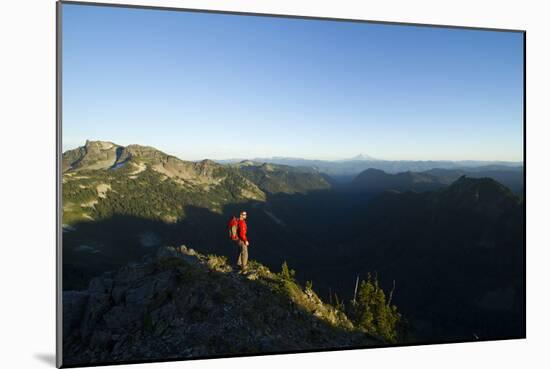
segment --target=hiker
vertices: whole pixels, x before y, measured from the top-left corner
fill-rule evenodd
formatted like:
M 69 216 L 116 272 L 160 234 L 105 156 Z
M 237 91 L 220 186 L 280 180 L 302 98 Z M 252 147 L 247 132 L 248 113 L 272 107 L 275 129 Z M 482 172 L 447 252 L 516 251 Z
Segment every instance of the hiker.
M 229 239 L 233 241 L 237 244 L 237 265 L 241 268 L 240 272 L 241 274 L 245 273 L 247 269 L 248 259 L 248 248 L 249 244 L 246 233 L 247 233 L 247 226 L 246 222 L 247 214 L 245 210 L 240 213 L 238 220 L 234 215 L 230 220 L 228 224 L 229 235 Z
M 237 258 L 237 265 L 241 267 L 241 273 L 246 273 L 247 269 L 248 259 L 248 250 L 249 242 L 247 238 L 247 225 L 246 223 L 247 215 L 246 211 L 241 211 L 240 216 L 237 222 L 237 238 L 237 244 L 239 248 L 239 254 Z

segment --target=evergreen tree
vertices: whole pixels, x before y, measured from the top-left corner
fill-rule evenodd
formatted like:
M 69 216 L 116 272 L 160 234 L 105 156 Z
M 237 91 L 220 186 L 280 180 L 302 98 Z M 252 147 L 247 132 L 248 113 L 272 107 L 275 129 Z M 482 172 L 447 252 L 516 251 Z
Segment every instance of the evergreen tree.
M 380 287 L 377 278 L 373 281 L 370 275 L 366 281 L 362 280 L 359 288 L 357 300 L 352 304 L 353 308 L 352 314 L 354 318 L 355 323 L 369 333 L 381 337 L 390 342 L 395 342 L 398 337 L 398 326 L 400 319 L 400 315 L 395 306 L 387 304 L 385 294 L 382 288 Z
M 289 280 L 290 281 L 294 279 L 295 271 L 291 269 L 290 270 L 286 261 L 284 261 L 282 265 L 280 276 L 285 280 Z

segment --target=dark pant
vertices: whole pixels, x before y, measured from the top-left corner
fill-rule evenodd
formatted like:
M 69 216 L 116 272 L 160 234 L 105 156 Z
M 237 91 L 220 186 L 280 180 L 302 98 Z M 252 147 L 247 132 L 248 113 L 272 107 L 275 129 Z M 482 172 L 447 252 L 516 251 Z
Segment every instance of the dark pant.
M 238 240 L 237 242 L 238 248 L 239 253 L 237 259 L 237 265 L 241 267 L 242 271 L 247 269 L 248 257 L 248 246 L 242 240 Z

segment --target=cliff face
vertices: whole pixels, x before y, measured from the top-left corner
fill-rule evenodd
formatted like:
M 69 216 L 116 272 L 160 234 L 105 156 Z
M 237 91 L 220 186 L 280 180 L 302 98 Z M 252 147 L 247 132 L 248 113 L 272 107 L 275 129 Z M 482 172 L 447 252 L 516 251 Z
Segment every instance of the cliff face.
M 262 353 L 314 349 L 376 345 L 382 343 L 354 326 L 344 313 L 321 301 L 311 288 L 302 288 L 292 279 L 270 271 L 262 265 L 252 262 L 250 272 L 246 277 L 235 273 L 222 256 L 202 256 L 191 249 L 182 247 L 161 247 L 155 256 L 93 279 L 85 291 L 64 291 L 63 298 L 64 365 L 70 365 L 200 357 L 249 353 Z

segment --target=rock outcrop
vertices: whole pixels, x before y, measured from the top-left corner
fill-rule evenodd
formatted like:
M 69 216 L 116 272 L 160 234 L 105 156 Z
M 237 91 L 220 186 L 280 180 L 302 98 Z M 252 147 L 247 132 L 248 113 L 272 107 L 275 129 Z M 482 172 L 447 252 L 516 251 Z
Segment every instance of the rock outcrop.
M 293 280 L 272 272 L 260 264 L 252 262 L 250 273 L 245 276 L 237 274 L 223 257 L 201 255 L 184 246 L 160 248 L 155 256 L 92 279 L 86 291 L 65 291 L 63 295 L 64 365 L 92 364 L 217 356 L 221 355 L 262 353 L 375 345 L 382 343 L 355 327 L 344 313 L 323 302 L 311 288 L 302 288 Z

